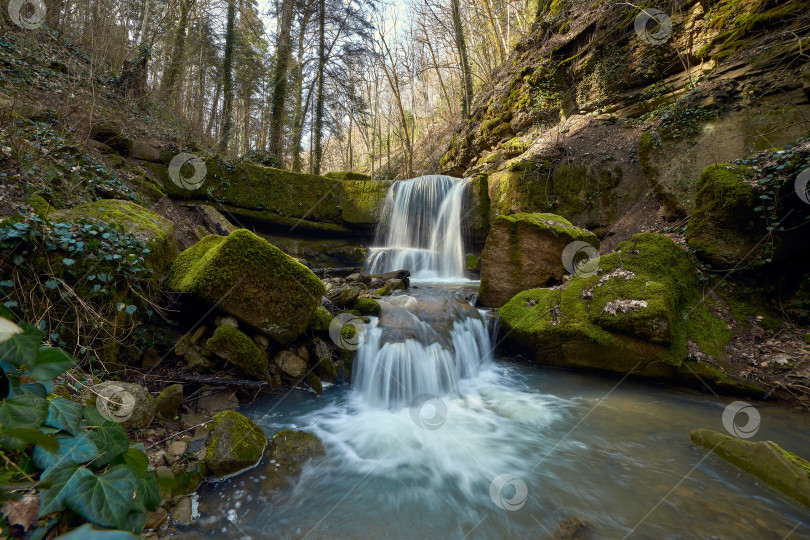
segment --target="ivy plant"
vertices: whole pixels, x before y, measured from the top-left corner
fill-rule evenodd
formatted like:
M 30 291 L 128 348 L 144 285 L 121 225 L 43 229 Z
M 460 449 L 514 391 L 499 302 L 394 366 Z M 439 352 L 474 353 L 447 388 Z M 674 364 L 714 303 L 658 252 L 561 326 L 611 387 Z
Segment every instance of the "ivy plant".
M 156 478 L 141 444 L 131 445 L 126 431 L 119 423 L 104 418 L 97 409 L 54 395 L 54 379 L 75 365 L 77 361 L 61 349 L 40 345 L 45 336 L 33 325 L 15 323 L 5 317 L 0 317 L 0 452 L 7 467 L 0 470 L 0 503 L 21 497 L 23 493 L 37 490 L 40 501 L 39 518 L 51 518 L 62 515 L 75 516 L 100 527 L 138 533 L 143 530 L 147 510 L 154 510 L 160 501 Z M 52 529 L 60 519 L 39 519 L 39 529 Z M 89 527 L 81 538 L 102 537 Z M 38 537 L 44 537 L 48 530 L 38 530 Z

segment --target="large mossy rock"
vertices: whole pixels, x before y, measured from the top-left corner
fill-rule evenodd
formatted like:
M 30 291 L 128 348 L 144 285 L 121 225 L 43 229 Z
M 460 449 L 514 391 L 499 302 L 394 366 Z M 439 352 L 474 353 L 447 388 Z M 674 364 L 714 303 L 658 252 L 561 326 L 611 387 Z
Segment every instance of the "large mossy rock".
M 727 164 L 712 166 L 703 171 L 697 184 L 694 209 L 689 220 L 686 234 L 687 242 L 698 254 L 701 258 L 714 265 L 730 268 L 741 262 L 761 256 L 763 247 L 761 240 L 765 232 L 765 222 L 762 214 L 756 215 L 753 208 L 762 204 L 753 187 L 745 178 L 745 171 Z
M 177 247 L 174 224 L 161 216 L 133 202 L 110 199 L 103 199 L 97 201 L 77 206 L 69 209 L 51 212 L 47 218 L 55 223 L 77 221 L 102 222 L 117 226 L 123 231 L 130 233 L 145 243 L 150 252 L 145 259 L 147 264 L 155 270 L 155 275 L 159 276 L 166 273 L 177 255 Z
M 519 293 L 498 311 L 507 344 L 534 361 L 548 365 L 599 370 L 660 378 L 674 378 L 696 373 L 709 382 L 733 384 L 722 372 L 706 363 L 685 362 L 688 356 L 688 342 L 693 342 L 706 354 L 715 358 L 723 358 L 723 346 L 730 340 L 730 331 L 725 322 L 711 314 L 704 304 L 698 303 L 700 292 L 697 270 L 685 251 L 666 236 L 646 233 L 634 236 L 633 240 L 619 244 L 616 252 L 602 256 L 599 260 L 599 270 L 593 275 L 575 275 L 564 289 L 534 289 Z
M 254 465 L 261 459 L 267 444 L 267 439 L 262 429 L 250 419 L 234 411 L 223 411 L 214 416 L 205 446 L 206 451 L 205 464 L 210 472 L 219 477 L 230 475 Z
M 262 486 L 265 491 L 274 491 L 282 488 L 292 481 L 294 476 L 300 473 L 305 463 L 310 459 L 323 455 L 324 451 L 323 443 L 315 435 L 302 431 L 285 430 L 274 435 L 272 442 L 271 460 L 265 471 L 265 479 Z
M 319 305 L 325 290 L 322 282 L 307 268 L 264 240 L 245 229 L 240 229 L 226 237 L 210 235 L 180 254 L 172 267 L 169 284 L 174 291 L 191 293 L 203 300 L 224 310 L 283 344 L 291 342 L 305 330 L 315 309 Z
M 165 164 L 146 164 L 160 180 L 169 196 L 182 199 L 203 200 L 213 198 L 222 204 L 222 208 L 243 218 L 276 226 L 294 227 L 298 232 L 307 230 L 334 233 L 352 233 L 358 228 L 367 230 L 376 223 L 390 183 L 359 179 L 342 179 L 294 172 L 266 166 L 247 159 L 231 163 L 217 157 L 205 159 L 206 178 L 197 189 L 185 189 L 173 181 Z
M 231 325 L 223 324 L 216 329 L 212 337 L 208 339 L 205 346 L 217 355 L 233 364 L 249 375 L 259 380 L 268 380 L 268 355 L 249 337 Z
M 805 505 L 810 507 L 810 462 L 779 447 L 776 443 L 769 441 L 754 442 L 732 437 L 707 429 L 699 429 L 691 432 L 691 439 L 694 444 L 707 448 L 737 467 L 755 476 L 774 488 Z
M 563 260 L 563 252 L 568 245 L 577 240 L 597 249 L 599 244 L 597 237 L 589 231 L 576 227 L 562 217 L 552 214 L 516 214 L 500 216 L 493 221 L 482 255 L 481 283 L 478 301 L 486 306 L 498 307 L 503 305 L 518 292 L 538 287 L 548 286 L 559 282 L 568 272 Z
M 806 219 L 808 205 L 797 196 L 798 178 L 810 163 L 810 143 L 799 141 L 794 148 L 791 144 L 782 150 L 757 154 L 735 164 L 713 165 L 704 170 L 698 181 L 693 211 L 689 219 L 686 234 L 687 242 L 699 258 L 716 267 L 742 269 L 756 268 L 771 263 L 783 263 L 788 260 L 790 267 L 810 253 L 810 245 L 807 241 L 810 225 Z M 785 268 L 777 268 L 775 272 L 784 273 Z

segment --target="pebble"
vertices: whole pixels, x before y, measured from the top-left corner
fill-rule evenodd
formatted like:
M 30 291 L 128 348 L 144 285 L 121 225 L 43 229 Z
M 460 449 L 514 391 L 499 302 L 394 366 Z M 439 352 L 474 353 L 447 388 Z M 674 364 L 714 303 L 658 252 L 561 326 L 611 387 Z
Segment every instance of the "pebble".
M 180 457 L 184 455 L 187 449 L 187 443 L 183 441 L 175 441 L 169 445 L 168 450 L 169 454 L 176 457 Z

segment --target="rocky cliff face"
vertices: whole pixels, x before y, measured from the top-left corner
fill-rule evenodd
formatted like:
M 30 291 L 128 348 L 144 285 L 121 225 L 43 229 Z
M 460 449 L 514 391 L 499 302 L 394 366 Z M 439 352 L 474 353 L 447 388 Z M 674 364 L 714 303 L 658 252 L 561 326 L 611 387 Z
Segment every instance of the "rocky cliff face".
M 807 61 L 807 24 L 810 17 L 802 1 L 738 0 L 667 2 L 642 10 L 617 2 L 541 0 L 535 29 L 529 39 L 520 43 L 491 86 L 480 91 L 473 113 L 454 138 L 441 163 L 445 173 L 475 177 L 486 184 L 490 203 L 489 218 L 520 212 L 552 212 L 602 235 L 646 197 L 654 197 L 665 220 L 686 217 L 692 210 L 696 183 L 707 166 L 786 144 L 809 132 L 810 126 L 810 72 Z

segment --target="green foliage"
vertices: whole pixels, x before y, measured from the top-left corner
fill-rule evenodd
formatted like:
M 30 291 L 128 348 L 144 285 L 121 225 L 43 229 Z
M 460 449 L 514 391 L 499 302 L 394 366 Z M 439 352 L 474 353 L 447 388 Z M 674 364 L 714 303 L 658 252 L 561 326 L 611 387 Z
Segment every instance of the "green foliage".
M 0 347 L 0 372 L 9 383 L 0 405 L 0 455 L 4 456 L 5 469 L 0 470 L 0 503 L 15 497 L 21 487 L 40 490 L 40 516 L 57 512 L 70 512 L 96 525 L 132 531 L 139 534 L 143 528 L 147 511 L 155 508 L 159 501 L 154 473 L 148 471 L 148 459 L 142 449 L 130 446 L 126 431 L 117 422 L 102 419 L 94 407 L 82 408 L 79 404 L 57 396 L 49 400 L 44 396 L 54 388 L 53 380 L 75 365 L 76 361 L 62 350 L 40 345 L 44 335 L 32 325 L 17 325 L 4 318 L 0 318 L 5 331 Z M 33 532 L 36 537 L 44 537 L 56 520 L 50 520 L 44 529 Z M 108 534 L 85 527 L 87 538 Z M 124 538 L 133 537 L 121 532 L 112 534 Z

